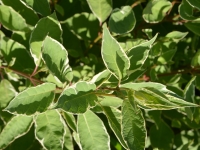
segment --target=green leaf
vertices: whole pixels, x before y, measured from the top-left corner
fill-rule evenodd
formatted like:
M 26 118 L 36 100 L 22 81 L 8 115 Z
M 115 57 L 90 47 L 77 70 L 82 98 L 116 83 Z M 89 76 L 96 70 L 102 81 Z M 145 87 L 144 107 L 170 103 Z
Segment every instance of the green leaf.
M 23 1 L 29 6 L 32 8 L 38 13 L 44 16 L 46 16 L 50 15 L 51 12 L 49 2 L 48 4 L 48 0 L 21 0 Z
M 65 133 L 66 131 L 64 138 L 64 146 L 63 150 L 74 150 L 73 142 L 71 133 L 68 127 L 66 125 L 65 128 Z
M 184 24 L 187 28 L 197 35 L 200 36 L 200 18 L 199 18 L 197 19 L 196 19 L 192 21 L 188 22 Z
M 187 0 L 188 3 L 199 10 L 200 10 L 200 4 L 199 0 Z
M 62 30 L 60 25 L 58 21 L 55 13 L 54 13 L 49 16 L 43 18 L 39 20 L 37 24 L 32 32 L 30 39 L 30 45 L 32 57 L 33 57 L 36 65 L 37 67 L 40 63 L 41 57 L 42 54 L 41 53 L 42 44 L 44 40 L 47 35 L 56 40 L 59 42 L 62 42 Z
M 155 125 L 151 126 L 150 130 L 149 134 L 150 132 L 150 140 L 153 147 L 156 148 L 166 150 L 172 149 L 172 145 L 174 136 L 174 134 L 171 128 L 162 120 L 160 116 L 160 112 L 156 111 L 150 111 L 149 114 L 154 120 L 155 121 Z
M 185 88 L 184 91 L 184 97 L 188 103 L 189 102 L 194 103 L 195 102 L 194 97 L 195 99 L 195 82 L 196 76 L 194 76 L 188 83 Z
M 105 70 L 97 74 L 92 78 L 90 82 L 93 83 L 98 87 L 100 87 L 104 82 L 105 81 L 111 76 L 111 73 L 107 70 Z
M 120 82 L 122 78 L 126 77 L 127 73 L 127 69 L 128 70 L 130 66 L 130 62 L 127 56 L 123 50 L 122 49 L 118 42 L 112 37 L 107 28 L 107 27 L 104 26 L 103 29 L 103 36 L 102 47 L 101 51 L 103 60 L 105 65 L 110 72 L 117 78 L 118 78 L 119 82 Z
M 123 101 L 123 100 L 117 97 L 105 96 L 104 95 L 102 99 L 100 99 L 100 104 L 103 106 L 105 106 L 117 108 L 121 106 Z
M 194 67 L 199 67 L 200 65 L 200 50 L 199 48 L 193 57 L 191 62 L 191 66 Z
M 56 76 L 59 80 L 63 82 L 70 81 L 68 78 L 68 76 L 71 71 L 71 69 L 69 65 L 68 54 L 66 50 L 62 44 L 61 44 L 57 41 L 48 36 L 44 39 L 42 51 L 42 56 L 48 68 L 52 74 Z
M 73 138 L 78 146 L 80 150 L 82 150 L 82 146 L 81 145 L 79 136 L 77 132 L 73 132 L 72 136 L 73 134 Z
M 13 69 L 24 72 L 29 72 L 35 67 L 34 62 L 32 58 L 26 48 L 22 45 L 21 44 L 6 37 L 1 36 L 0 45 L 1 45 L 0 50 L 2 53 L 4 57 L 4 58 L 8 64 L 9 64 L 13 62 L 15 63 L 10 67 Z
M 149 1 L 147 5 L 144 9 L 143 12 L 143 17 L 146 22 L 151 23 L 158 23 L 158 22 L 162 21 L 165 16 L 168 10 L 169 11 L 171 9 L 172 5 L 170 1 L 166 0 L 153 0 Z
M 188 83 L 185 88 L 184 91 L 184 98 L 185 98 L 187 102 L 195 103 L 195 82 L 196 76 L 194 76 Z M 193 120 L 193 117 L 194 109 L 189 108 L 185 108 L 186 113 L 188 117 L 192 120 Z
M 112 10 L 112 0 L 87 0 L 89 6 L 94 15 L 97 17 L 100 23 L 100 24 L 104 22 L 108 17 L 110 14 Z
M 171 39 L 175 42 L 177 43 L 184 38 L 185 38 L 188 33 L 189 32 L 187 32 L 173 31 L 169 33 L 166 35 L 166 37 Z
M 28 116 L 18 115 L 14 117 L 6 124 L 6 125 L 0 135 L 0 149 L 2 149 L 9 145 L 11 143 L 16 139 L 22 136 L 27 133 L 30 128 L 33 121 L 33 118 Z
M 21 44 L 27 48 L 25 49 L 29 49 L 29 41 L 31 33 L 31 31 L 27 32 L 16 31 L 14 32 L 13 33 L 11 37 L 13 40 Z
M 169 63 L 172 59 L 176 52 L 176 49 L 171 49 L 173 50 L 170 50 L 163 52 L 159 58 L 157 59 L 158 63 L 163 64 L 163 65 Z
M 134 100 L 132 92 L 129 92 L 128 95 L 128 100 L 124 100 L 122 106 L 122 134 L 130 150 L 135 150 L 133 149 L 142 150 L 145 148 L 145 140 L 147 135 L 146 134 L 145 121 L 143 117 L 142 112 L 135 104 L 134 106 Z
M 12 8 L 8 6 L 2 5 L 0 5 L 0 21 L 1 23 L 6 29 L 14 31 L 27 31 L 28 29 L 28 27 L 24 18 Z
M 197 18 L 193 16 L 193 7 L 186 1 L 188 0 L 182 0 L 181 4 L 179 5 L 179 9 L 178 10 L 181 17 L 182 18 L 186 20 L 193 20 Z
M 54 94 L 53 91 L 54 91 L 56 87 L 54 84 L 50 83 L 43 83 L 43 84 L 33 87 L 28 88 L 22 92 L 17 95 L 9 104 L 5 109 L 7 111 L 14 114 L 22 114 L 31 115 L 38 112 L 43 112 L 48 109 L 47 108 L 52 102 L 54 98 Z
M 77 127 L 75 117 L 71 114 L 66 112 L 62 112 L 64 113 L 64 118 L 66 121 L 66 122 L 71 129 L 75 132 L 77 132 Z
M 122 34 L 127 33 L 132 31 L 135 26 L 136 22 L 135 16 L 133 11 L 132 8 L 133 7 L 127 6 L 123 6 L 121 9 L 117 8 L 113 10 L 111 15 L 109 19 L 109 27 L 110 31 L 115 33 L 118 34 Z
M 49 110 L 45 112 L 40 114 L 36 117 L 35 124 L 35 132 L 37 140 L 40 142 L 45 149 L 58 150 L 59 150 L 63 149 L 64 139 L 65 131 L 64 122 L 60 114 L 57 110 Z
M 148 56 L 151 46 L 155 41 L 157 37 L 158 34 L 156 34 L 152 39 L 146 42 L 140 44 L 131 48 L 131 49 L 127 51 L 127 54 L 130 60 L 130 69 L 128 69 L 132 72 L 136 70 L 141 68 Z
M 167 92 L 168 94 L 169 90 L 167 90 L 165 85 L 161 84 L 162 83 L 151 82 L 145 83 L 147 82 L 142 82 L 140 83 L 127 83 L 120 85 L 120 87 L 125 88 L 127 88 L 138 91 L 139 90 L 143 88 L 148 87 L 156 89 L 162 92 Z
M 25 19 L 27 24 L 34 26 L 37 22 L 39 19 L 39 18 L 35 12 L 23 2 L 20 0 L 0 0 L 2 1 L 4 5 L 10 6 L 17 12 Z
M 156 89 L 152 88 L 142 88 L 141 90 L 135 91 L 134 96 L 135 100 L 141 107 L 145 109 L 166 110 L 179 108 L 184 107 L 196 107 L 197 105 L 187 102 L 181 99 L 169 94 L 165 94 L 161 92 Z
M 0 86 L 0 108 L 5 108 L 12 98 L 16 95 L 17 95 L 17 93 L 12 85 L 8 80 L 4 79 L 2 81 L 1 79 Z
M 82 13 L 73 15 L 73 16 L 62 22 L 63 23 L 80 39 L 87 40 L 93 40 L 98 36 L 99 26 L 97 18 L 91 13 L 88 13 L 84 12 Z
M 78 133 L 80 138 L 80 142 L 83 149 L 86 150 L 110 150 L 110 138 L 103 123 L 99 117 L 95 115 L 92 111 L 89 110 L 82 115 L 78 115 Z
M 127 145 L 124 140 L 121 133 L 122 129 L 121 131 L 121 124 L 122 118 L 121 120 L 122 114 L 121 116 L 121 111 L 115 108 L 111 107 L 103 106 L 102 108 L 104 113 L 106 116 L 108 120 L 109 125 L 112 130 L 119 141 L 123 146 L 123 147 L 127 149 Z
M 70 87 L 67 87 L 63 92 L 59 98 L 57 103 L 56 108 L 60 108 L 67 112 L 69 112 L 73 113 L 78 114 L 86 112 L 87 109 L 93 106 L 95 106 L 95 101 L 97 101 L 97 97 L 94 93 L 94 91 L 96 88 L 96 86 L 94 84 L 83 81 L 79 82 Z

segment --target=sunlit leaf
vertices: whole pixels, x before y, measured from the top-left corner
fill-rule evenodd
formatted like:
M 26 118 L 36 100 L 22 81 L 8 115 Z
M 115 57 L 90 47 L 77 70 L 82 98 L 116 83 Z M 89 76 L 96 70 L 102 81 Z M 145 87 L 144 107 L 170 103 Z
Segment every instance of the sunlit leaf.
M 107 27 L 104 26 L 103 29 L 103 36 L 102 47 L 101 51 L 103 60 L 105 65 L 110 72 L 116 77 L 118 78 L 119 82 L 120 82 L 122 78 L 124 78 L 127 74 L 127 70 L 128 70 L 130 66 L 130 62 L 127 56 L 123 50 L 122 49 L 118 42 L 112 37 L 107 28 Z
M 93 40 L 98 36 L 99 26 L 97 18 L 91 13 L 89 13 L 83 12 L 85 13 L 76 14 L 73 16 L 62 22 L 63 23 L 79 38 L 85 40 Z
M 4 57 L 4 58 L 8 64 L 14 61 L 14 63 L 11 67 L 12 69 L 19 70 L 25 72 L 32 72 L 29 70 L 31 70 L 35 67 L 34 62 L 27 49 L 22 45 L 21 44 L 6 37 L 2 37 L 0 41 L 0 46 L 1 44 L 0 50 L 2 53 Z
M 155 41 L 157 37 L 158 34 L 156 34 L 152 39 L 146 42 L 140 44 L 131 48 L 131 49 L 127 51 L 127 54 L 130 60 L 130 65 L 131 63 L 130 67 L 129 72 L 132 71 L 134 71 L 141 68 L 148 56 L 151 46 Z
M 103 23 L 107 18 L 110 14 L 112 10 L 112 0 L 87 0 L 88 3 L 90 8 L 93 13 L 98 19 L 100 23 Z
M 0 5 L 0 21 L 3 26 L 9 30 L 16 31 L 28 31 L 28 27 L 24 18 L 19 14 L 11 7 L 10 6 Z
M 143 13 L 143 17 L 146 22 L 151 23 L 157 23 L 161 21 L 162 21 L 165 16 L 167 12 L 168 11 L 169 11 L 172 6 L 171 2 L 167 0 L 151 0 L 151 2 L 150 0 L 145 8 L 144 7 Z
M 37 22 L 39 19 L 39 18 L 35 12 L 33 10 L 20 0 L 0 0 L 2 1 L 4 5 L 10 6 L 17 12 L 25 19 L 27 24 L 34 26 Z
M 71 129 L 75 132 L 77 132 L 77 127 L 75 117 L 71 114 L 66 112 L 62 112 L 64 113 L 64 118 L 66 121 L 66 122 Z
M 103 123 L 99 117 L 95 115 L 92 111 L 88 110 L 87 112 L 83 114 L 78 116 L 78 133 L 80 138 L 80 142 L 83 149 L 88 150 L 106 150 L 110 150 L 110 138 Z
M 19 115 L 14 117 L 7 123 L 7 124 L 3 130 L 0 134 L 0 148 L 2 149 L 9 145 L 12 142 L 16 139 L 27 133 L 31 126 L 33 119 L 34 118 L 27 116 Z
M 74 150 L 73 142 L 71 133 L 68 127 L 66 125 L 65 128 L 65 133 L 66 131 L 64 138 L 64 146 L 63 150 Z
M 103 82 L 107 80 L 111 75 L 111 73 L 107 70 L 105 70 L 97 74 L 92 78 L 90 82 L 95 84 L 95 85 L 99 87 L 100 86 L 102 86 L 100 85 L 104 83 Z
M 121 119 L 122 121 L 121 117 L 122 119 L 121 111 L 115 108 L 111 107 L 103 106 L 102 108 L 104 113 L 106 116 L 108 120 L 110 128 L 112 129 L 119 141 L 123 146 L 125 148 L 127 148 L 127 145 L 124 140 L 121 133 L 122 132 L 121 125 Z
M 134 13 L 132 9 L 132 7 L 128 6 L 123 6 L 121 9 L 117 8 L 113 10 L 111 15 L 109 19 L 109 27 L 110 31 L 115 33 L 118 34 L 122 34 L 127 33 L 133 30 L 134 26 L 135 28 L 136 21 Z
M 69 112 L 77 114 L 86 112 L 87 108 L 94 106 L 95 106 L 95 101 L 97 101 L 97 97 L 94 93 L 94 91 L 96 88 L 96 86 L 94 84 L 83 81 L 81 82 L 79 82 L 73 86 L 66 88 L 63 92 L 59 98 L 57 103 L 56 108 L 60 108 L 67 112 Z
M 0 108 L 5 108 L 10 101 L 14 96 L 16 96 L 17 93 L 12 85 L 8 80 L 4 79 L 2 81 L 1 79 L 0 86 Z
M 65 131 L 64 122 L 61 117 L 61 116 L 57 110 L 49 110 L 45 112 L 40 114 L 36 117 L 35 124 L 36 124 L 35 131 L 36 137 L 45 149 L 57 150 L 63 148 L 64 140 Z
M 48 68 L 51 72 L 53 74 L 61 81 L 63 82 L 70 81 L 70 79 L 68 79 L 68 76 L 71 71 L 71 69 L 69 65 L 68 54 L 66 50 L 62 44 L 61 44 L 57 41 L 48 36 L 47 36 L 44 41 L 42 51 L 42 56 Z
M 58 42 L 62 42 L 62 30 L 60 25 L 58 21 L 55 13 L 54 13 L 49 16 L 43 18 L 39 20 L 32 32 L 30 39 L 30 45 L 32 57 L 33 57 L 36 65 L 38 66 L 40 62 L 42 53 L 41 52 L 42 44 L 44 40 L 47 35 L 52 38 L 58 41 Z
M 55 89 L 56 88 L 54 84 L 50 83 L 44 83 L 41 85 L 39 85 L 35 87 L 31 87 L 18 94 L 9 104 L 5 109 L 7 111 L 11 113 L 18 114 L 22 114 L 31 115 L 37 112 L 42 112 L 46 110 L 52 102 L 54 98 L 54 94 L 53 92 Z

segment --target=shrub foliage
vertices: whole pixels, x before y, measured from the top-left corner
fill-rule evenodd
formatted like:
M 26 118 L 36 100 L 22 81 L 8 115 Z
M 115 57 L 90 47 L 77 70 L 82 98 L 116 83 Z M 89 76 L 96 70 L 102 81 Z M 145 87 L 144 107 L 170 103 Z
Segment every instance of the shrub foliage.
M 0 103 L 0 149 L 9 150 L 33 150 L 37 149 L 60 150 L 71 150 L 75 149 L 92 150 L 124 150 L 160 149 L 164 150 L 175 149 L 199 149 L 200 138 L 198 130 L 200 126 L 199 92 L 200 88 L 200 3 L 196 0 L 113 0 L 0 0 Z

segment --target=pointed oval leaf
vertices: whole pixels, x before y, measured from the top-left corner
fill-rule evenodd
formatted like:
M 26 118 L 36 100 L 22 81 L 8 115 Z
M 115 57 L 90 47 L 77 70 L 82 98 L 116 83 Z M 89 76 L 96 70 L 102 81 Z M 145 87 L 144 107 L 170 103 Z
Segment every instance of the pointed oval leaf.
M 200 18 L 199 18 L 197 19 L 196 19 L 192 21 L 188 22 L 184 24 L 188 29 L 197 35 L 200 36 Z
M 39 85 L 35 87 L 31 87 L 23 91 L 16 96 L 9 104 L 4 110 L 14 114 L 22 114 L 31 115 L 37 112 L 41 112 L 45 111 L 50 104 L 51 104 L 54 98 L 54 94 L 53 91 L 54 91 L 56 87 L 54 84 L 50 83 L 44 83 L 41 85 Z
M 19 14 L 11 7 L 10 6 L 0 5 L 0 21 L 1 23 L 6 29 L 14 31 L 27 31 L 28 29 L 28 27 L 24 18 Z
M 104 113 L 106 116 L 108 120 L 109 125 L 112 130 L 119 141 L 122 145 L 123 147 L 127 149 L 128 148 L 127 145 L 124 140 L 121 133 L 122 132 L 121 127 L 122 116 L 121 111 L 115 108 L 106 106 L 103 106 L 102 108 Z
M 110 150 L 110 138 L 102 121 L 99 117 L 92 112 L 93 111 L 88 110 L 87 112 L 83 114 L 78 116 L 78 133 L 80 138 L 80 142 L 83 149 L 88 150 Z
M 66 121 L 66 122 L 71 129 L 75 132 L 77 132 L 77 127 L 75 117 L 71 114 L 66 112 L 62 112 L 64 113 L 64 118 Z
M 84 12 L 82 13 L 73 15 L 73 16 L 62 22 L 63 23 L 80 39 L 85 40 L 93 40 L 98 36 L 99 28 L 99 24 L 97 19 L 92 13 L 88 13 Z
M 3 130 L 0 134 L 0 149 L 2 149 L 9 145 L 12 142 L 16 139 L 27 133 L 30 128 L 33 121 L 33 118 L 29 116 L 20 115 L 16 115 L 18 116 L 13 117 L 6 125 Z
M 142 114 L 141 110 L 135 105 L 135 106 L 131 104 L 133 100 L 133 96 L 131 95 L 129 95 L 129 100 L 124 100 L 122 106 L 122 135 L 127 144 L 130 150 L 131 149 L 144 150 L 145 146 L 146 134 L 145 121 Z
M 51 12 L 49 2 L 48 4 L 48 0 L 21 0 L 23 1 L 29 6 L 33 8 L 35 11 L 43 16 L 47 16 L 50 15 Z
M 123 6 L 121 9 L 117 8 L 113 10 L 111 15 L 109 19 L 109 27 L 110 31 L 115 33 L 118 34 L 123 34 L 131 32 L 135 26 L 136 22 L 136 19 L 134 13 L 132 9 L 132 7 L 128 6 Z
M 48 68 L 51 72 L 51 73 L 57 77 L 60 81 L 65 82 L 68 80 L 68 75 L 71 71 L 69 64 L 68 55 L 67 51 L 66 50 L 62 44 L 61 44 L 57 41 L 48 36 L 44 39 L 42 51 L 42 56 Z
M 25 19 L 27 24 L 34 26 L 37 22 L 39 19 L 39 18 L 35 12 L 22 1 L 20 0 L 0 0 L 2 1 L 4 5 L 10 6 L 17 12 Z
M 200 10 L 200 1 L 198 0 L 187 0 L 188 3 L 199 10 Z
M 35 120 L 35 126 L 36 124 L 35 131 L 36 137 L 45 149 L 58 150 L 62 150 L 63 148 L 65 131 L 64 122 L 60 114 L 57 110 L 49 110 L 45 112 L 38 115 Z
M 179 5 L 179 9 L 178 10 L 181 17 L 182 18 L 186 20 L 193 20 L 197 18 L 193 16 L 193 8 L 186 0 L 182 0 L 181 4 Z
M 169 92 L 169 90 L 167 90 L 165 85 L 161 84 L 162 83 L 151 82 L 145 83 L 147 82 L 143 82 L 139 83 L 126 83 L 119 86 L 122 87 L 127 88 L 138 91 L 139 90 L 146 87 L 150 87 L 158 90 L 164 92 Z
M 199 67 L 200 65 L 200 49 L 198 50 L 197 51 L 193 57 L 191 62 L 191 66 L 195 68 L 195 67 Z
M 102 23 L 107 19 L 110 14 L 112 10 L 112 0 L 87 0 L 88 3 L 90 8 L 93 13 L 98 19 L 100 23 Z
M 144 9 L 143 12 L 143 17 L 146 22 L 151 23 L 158 23 L 158 22 L 162 21 L 165 16 L 168 10 L 169 11 L 171 9 L 172 5 L 170 1 L 166 0 L 153 0 L 149 1 L 147 5 Z
M 12 98 L 17 95 L 17 93 L 12 85 L 8 80 L 4 79 L 2 81 L 1 79 L 0 86 L 0 108 L 5 108 Z
M 120 82 L 122 78 L 124 78 L 127 74 L 127 70 L 128 70 L 130 66 L 130 62 L 126 54 L 121 47 L 117 41 L 113 38 L 108 30 L 108 28 L 104 26 L 103 29 L 103 38 L 101 52 L 104 63 L 108 70 L 117 78 L 118 78 L 119 82 Z
M 66 125 L 65 127 L 65 131 L 66 133 L 64 137 L 64 148 L 62 149 L 67 150 L 74 150 L 74 147 L 71 133 L 68 127 Z
M 41 50 L 43 41 L 47 35 L 60 42 L 62 42 L 62 31 L 61 26 L 57 18 L 55 13 L 54 13 L 49 16 L 43 18 L 39 20 L 32 32 L 29 43 L 30 43 L 30 46 L 31 54 L 34 59 L 36 66 L 38 66 L 40 62 L 41 58 Z
M 145 108 L 149 109 L 162 110 L 166 110 L 179 108 L 184 107 L 197 107 L 197 105 L 195 104 L 190 103 L 185 101 L 181 99 L 176 97 L 169 93 L 170 94 L 165 94 L 156 89 L 152 88 L 142 88 L 141 90 L 137 91 L 135 91 L 134 96 L 135 99 L 139 105 L 145 109 Z
M 0 50 L 2 53 L 4 57 L 4 58 L 8 64 L 12 62 L 14 58 L 15 61 L 13 65 L 10 67 L 13 69 L 24 72 L 31 72 L 32 70 L 35 66 L 34 62 L 28 51 L 24 46 L 17 42 L 13 40 L 6 37 L 1 36 L 0 45 L 1 45 Z
M 94 91 L 96 88 L 95 84 L 90 83 L 83 81 L 81 81 L 74 85 L 65 89 L 59 98 L 57 103 L 56 108 L 60 108 L 67 112 L 76 113 L 76 114 L 81 113 L 87 112 L 86 111 L 87 109 L 92 106 L 95 106 L 95 101 L 97 101 L 97 97 L 94 93 Z
M 98 87 L 100 87 L 103 83 L 103 82 L 107 80 L 111 75 L 110 71 L 106 70 L 103 71 L 97 74 L 92 78 L 90 82 L 93 83 Z
M 195 101 L 195 82 L 196 76 L 194 76 L 188 83 L 185 88 L 184 91 L 184 97 L 188 103 L 189 102 L 194 103 Z
M 131 64 L 129 69 L 130 71 L 134 71 L 141 68 L 147 58 L 148 57 L 151 46 L 155 41 L 157 37 L 158 34 L 156 34 L 152 39 L 146 42 L 145 42 L 133 47 L 129 50 L 128 50 L 127 54 L 130 60 L 130 64 Z

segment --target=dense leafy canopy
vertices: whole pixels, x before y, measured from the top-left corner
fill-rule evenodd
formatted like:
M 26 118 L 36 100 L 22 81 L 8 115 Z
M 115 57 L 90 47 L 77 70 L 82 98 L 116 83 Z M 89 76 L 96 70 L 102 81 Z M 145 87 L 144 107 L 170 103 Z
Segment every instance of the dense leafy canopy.
M 198 130 L 200 126 L 200 32 L 200 0 L 77 0 L 0 0 L 0 150 L 37 150 L 41 149 L 56 150 L 128 150 L 159 149 L 163 150 L 176 149 L 200 149 L 200 138 Z

